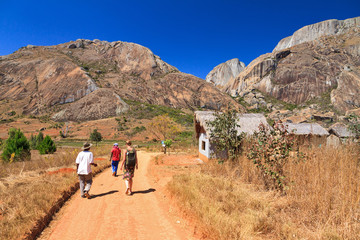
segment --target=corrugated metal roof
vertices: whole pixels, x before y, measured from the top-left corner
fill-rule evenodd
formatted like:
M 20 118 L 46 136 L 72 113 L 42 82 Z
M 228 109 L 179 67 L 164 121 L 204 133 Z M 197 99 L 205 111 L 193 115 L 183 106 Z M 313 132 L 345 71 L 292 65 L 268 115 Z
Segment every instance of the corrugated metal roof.
M 254 132 L 259 130 L 258 126 L 262 123 L 266 126 L 270 128 L 269 124 L 267 123 L 266 119 L 263 114 L 254 114 L 240 113 L 242 114 L 237 114 L 238 120 L 237 119 L 237 124 L 241 126 L 237 130 L 239 134 L 243 132 L 251 136 Z M 214 117 L 215 112 L 211 111 L 195 111 L 195 117 L 196 121 L 200 123 L 200 125 L 204 127 L 205 130 L 210 136 L 211 130 L 210 128 L 206 122 L 215 120 L 215 115 Z
M 310 135 L 308 134 L 314 135 L 325 136 L 329 135 L 328 131 L 318 124 L 316 123 L 301 123 L 297 124 L 293 123 L 282 123 L 288 128 L 288 132 L 290 132 L 296 135 Z
M 329 129 L 329 133 L 330 131 L 332 132 L 337 136 L 341 138 L 346 137 L 355 137 L 355 134 L 348 129 L 347 126 L 341 123 L 334 123 Z

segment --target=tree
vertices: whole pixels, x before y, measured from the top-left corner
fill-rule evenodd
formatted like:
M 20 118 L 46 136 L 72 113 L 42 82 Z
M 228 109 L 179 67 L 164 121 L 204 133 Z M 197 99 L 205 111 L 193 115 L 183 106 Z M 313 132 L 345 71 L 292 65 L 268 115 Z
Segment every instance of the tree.
M 237 128 L 240 128 L 240 125 L 237 124 L 238 115 L 238 111 L 230 108 L 228 108 L 224 113 L 220 112 L 215 112 L 215 119 L 211 121 L 207 121 L 207 123 L 211 129 L 210 138 L 215 147 L 216 151 L 221 152 L 225 151 L 227 153 L 227 157 L 231 160 L 235 160 L 239 156 L 241 152 L 241 145 L 242 141 L 245 136 L 245 133 L 238 133 Z
M 173 142 L 171 139 L 168 139 L 164 141 L 164 154 L 166 154 L 167 147 L 168 148 L 170 148 Z
M 30 143 L 30 148 L 36 150 L 34 149 L 38 150 L 40 149 L 38 149 L 40 145 L 44 139 L 43 133 L 40 131 L 37 136 L 35 136 L 31 135 L 29 143 Z
M 166 115 L 161 115 L 153 118 L 152 122 L 149 124 L 149 128 L 148 128 L 159 140 L 174 139 L 175 136 L 180 133 L 182 129 L 181 125 L 180 125 L 175 122 L 169 117 Z
M 54 142 L 51 138 L 51 137 L 47 135 L 40 144 L 39 143 L 38 149 L 41 155 L 42 154 L 52 154 L 57 150 Z
M 260 171 L 262 175 L 265 185 L 268 189 L 273 188 L 277 189 L 283 192 L 286 187 L 286 177 L 284 171 L 285 166 L 288 162 L 290 158 L 290 151 L 296 151 L 298 157 L 303 157 L 298 149 L 292 149 L 295 143 L 293 135 L 289 134 L 285 125 L 278 121 L 271 130 L 261 123 L 258 130 L 260 131 L 254 132 L 252 144 L 247 155 L 249 159 L 253 161 L 253 162 Z
M 97 145 L 97 143 L 101 141 L 102 140 L 102 136 L 100 132 L 97 131 L 97 129 L 94 129 L 92 133 L 90 135 L 90 140 L 94 142 L 96 142 L 96 147 Z
M 9 162 L 11 158 L 14 161 L 18 161 L 29 160 L 31 157 L 30 149 L 30 145 L 27 139 L 21 131 L 22 130 L 18 129 L 11 128 L 8 133 L 10 137 L 6 140 L 4 150 L 1 156 L 5 162 Z

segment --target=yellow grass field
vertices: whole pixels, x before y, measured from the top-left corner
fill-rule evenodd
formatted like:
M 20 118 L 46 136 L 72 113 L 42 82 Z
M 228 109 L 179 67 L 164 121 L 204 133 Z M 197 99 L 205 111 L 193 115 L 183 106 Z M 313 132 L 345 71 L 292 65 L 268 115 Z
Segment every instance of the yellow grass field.
M 219 239 L 360 239 L 360 162 L 358 146 L 349 146 L 337 149 L 318 148 L 302 150 L 308 157 L 306 161 L 298 163 L 290 161 L 285 168 L 288 185 L 285 195 L 278 192 L 264 189 L 262 179 L 252 162 L 245 157 L 241 157 L 238 162 L 219 165 L 216 160 L 204 165 L 200 173 L 196 173 L 176 176 L 168 186 L 173 195 L 179 197 L 179 203 L 185 210 L 197 216 L 200 222 L 205 224 L 208 234 L 208 238 Z

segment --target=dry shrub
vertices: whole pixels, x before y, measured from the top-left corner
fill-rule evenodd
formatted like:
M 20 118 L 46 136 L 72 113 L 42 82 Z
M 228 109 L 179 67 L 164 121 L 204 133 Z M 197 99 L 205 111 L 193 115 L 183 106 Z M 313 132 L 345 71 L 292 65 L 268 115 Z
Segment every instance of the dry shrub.
M 287 168 L 288 176 L 293 185 L 289 188 L 287 197 L 292 205 L 297 207 L 292 209 L 298 217 L 293 220 L 300 224 L 304 224 L 309 231 L 323 238 L 338 237 L 344 239 L 359 239 L 360 227 L 360 207 L 359 203 L 360 197 L 360 171 L 359 152 L 357 146 L 349 146 L 335 149 L 331 148 L 314 149 L 304 152 L 309 156 L 306 162 L 295 164 L 290 164 Z
M 294 159 L 290 160 L 284 168 L 287 184 L 285 195 L 274 191 L 265 191 L 263 180 L 254 164 L 243 155 L 237 163 L 227 162 L 220 164 L 215 160 L 203 166 L 200 173 L 178 176 L 174 178 L 169 187 L 173 193 L 181 198 L 181 202 L 187 210 L 194 212 L 201 220 L 207 224 L 209 232 L 216 233 L 215 239 L 327 239 L 359 239 L 360 225 L 360 163 L 358 146 L 349 146 L 336 149 L 326 148 L 301 149 L 308 156 L 307 160 L 298 162 Z
M 0 237 L 2 239 L 18 239 L 27 232 L 29 232 L 39 218 L 43 217 L 61 195 L 62 191 L 66 190 L 69 186 L 74 185 L 77 179 L 75 173 L 70 174 L 48 175 L 36 178 L 32 178 L 27 181 L 18 182 L 14 184 L 10 185 L 6 188 L 0 188 L 1 211 L 2 211 L 3 218 L 0 222 L 0 228 L 2 229 Z
M 271 208 L 269 203 L 265 199 L 270 194 L 267 192 L 256 192 L 244 184 L 237 182 L 228 181 L 224 178 L 211 176 L 203 173 L 201 174 L 181 175 L 175 176 L 173 181 L 170 182 L 168 186 L 171 192 L 178 197 L 186 209 L 197 216 L 206 227 L 206 239 L 262 239 L 263 234 L 259 232 L 271 232 L 273 228 L 274 223 L 269 223 L 268 219 L 271 214 Z

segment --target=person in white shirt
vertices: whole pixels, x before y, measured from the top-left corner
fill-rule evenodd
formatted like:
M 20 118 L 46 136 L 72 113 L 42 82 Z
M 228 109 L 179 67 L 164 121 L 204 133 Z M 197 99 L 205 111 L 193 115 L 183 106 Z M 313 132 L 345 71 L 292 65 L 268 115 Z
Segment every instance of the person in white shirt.
M 91 187 L 92 181 L 92 174 L 91 165 L 95 166 L 96 168 L 97 164 L 94 161 L 93 153 L 89 151 L 92 145 L 92 144 L 88 143 L 84 143 L 82 150 L 78 155 L 76 159 L 77 169 L 77 173 L 79 177 L 80 189 L 81 193 L 81 197 L 90 199 L 92 197 L 89 193 Z

